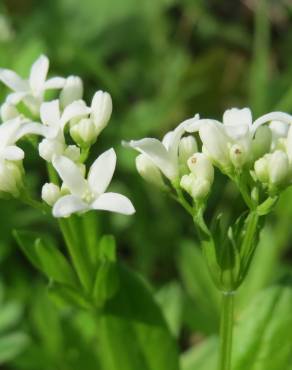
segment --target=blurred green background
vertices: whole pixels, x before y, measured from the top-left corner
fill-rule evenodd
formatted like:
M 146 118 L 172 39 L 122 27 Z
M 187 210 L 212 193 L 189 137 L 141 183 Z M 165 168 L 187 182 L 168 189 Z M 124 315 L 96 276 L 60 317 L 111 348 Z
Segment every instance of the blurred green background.
M 257 0 L 227 1 L 195 0 L 42 0 L 2 0 L 0 7 L 0 66 L 13 69 L 26 76 L 33 61 L 42 53 L 47 54 L 51 62 L 50 75 L 81 75 L 85 86 L 85 98 L 89 102 L 94 92 L 100 88 L 111 93 L 115 105 L 111 122 L 98 139 L 92 157 L 113 145 L 118 154 L 118 166 L 113 186 L 131 198 L 137 210 L 136 215 L 130 218 L 109 214 L 97 214 L 99 233 L 112 233 L 117 237 L 119 255 L 129 266 L 143 274 L 154 289 L 171 327 L 179 342 L 181 352 L 218 331 L 218 297 L 210 282 L 198 248 L 195 247 L 196 237 L 191 221 L 179 206 L 142 180 L 136 173 L 134 162 L 135 153 L 122 147 L 120 141 L 150 136 L 161 137 L 180 122 L 198 112 L 202 115 L 220 119 L 225 108 L 250 106 L 255 117 L 272 110 L 292 111 L 292 2 L 288 0 L 269 1 Z M 81 313 L 77 315 L 56 309 L 46 295 L 47 282 L 30 265 L 18 249 L 12 235 L 13 228 L 40 230 L 61 241 L 55 221 L 14 201 L 1 201 L 0 224 L 0 302 L 0 360 L 7 369 L 40 369 L 39 364 L 43 363 L 42 369 L 96 369 L 94 333 L 89 317 Z M 239 295 L 238 308 L 239 313 L 258 291 L 276 281 L 288 281 L 291 273 L 291 248 L 292 192 L 286 191 L 274 215 L 269 219 L 249 278 Z M 231 215 L 238 213 L 243 207 L 235 189 L 218 175 L 214 191 L 209 203 L 208 218 L 220 209 Z M 26 179 L 38 197 L 43 183 L 47 181 L 45 169 L 29 146 L 24 166 L 27 168 Z M 1 85 L 0 96 L 3 100 L 7 90 Z

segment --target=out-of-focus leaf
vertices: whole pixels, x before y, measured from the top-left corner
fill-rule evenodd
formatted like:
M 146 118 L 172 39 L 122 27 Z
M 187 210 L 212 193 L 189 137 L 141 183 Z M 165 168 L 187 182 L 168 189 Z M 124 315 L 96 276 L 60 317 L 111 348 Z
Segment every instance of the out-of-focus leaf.
M 180 286 L 176 282 L 172 282 L 164 286 L 157 292 L 155 296 L 162 309 L 167 322 L 172 333 L 176 337 L 178 337 L 181 327 L 182 322 L 183 306 L 183 293 Z
M 80 292 L 69 286 L 64 285 L 56 283 L 53 283 L 49 288 L 49 293 L 52 298 L 58 305 L 63 306 L 68 306 L 77 307 L 85 309 L 91 309 L 92 307 L 90 303 Z
M 23 311 L 22 307 L 19 303 L 13 302 L 8 302 L 10 303 L 2 304 L 0 306 L 0 333 L 4 332 L 5 330 L 9 329 L 19 322 L 20 319 Z
M 179 366 L 178 361 L 178 353 L 175 342 L 170 333 L 158 305 L 154 300 L 148 288 L 138 275 L 120 266 L 119 270 L 120 280 L 120 288 L 117 293 L 111 300 L 106 303 L 103 313 L 99 320 L 100 352 L 104 369 L 109 370 L 178 370 Z
M 119 278 L 116 263 L 109 261 L 102 261 L 98 267 L 96 278 L 94 283 L 93 294 L 94 300 L 97 306 L 100 307 L 109 299 L 113 296 L 118 288 L 119 284 Z
M 194 347 L 182 354 L 181 359 L 181 370 L 195 370 L 193 369 L 202 370 L 215 370 L 217 363 L 217 356 L 218 340 L 216 337 L 212 337 L 199 345 Z
M 12 333 L 4 335 L 0 337 L 0 364 L 2 364 L 13 359 L 20 354 L 25 348 L 28 345 L 29 341 L 28 337 L 24 333 L 18 332 L 14 332 L 16 333 Z

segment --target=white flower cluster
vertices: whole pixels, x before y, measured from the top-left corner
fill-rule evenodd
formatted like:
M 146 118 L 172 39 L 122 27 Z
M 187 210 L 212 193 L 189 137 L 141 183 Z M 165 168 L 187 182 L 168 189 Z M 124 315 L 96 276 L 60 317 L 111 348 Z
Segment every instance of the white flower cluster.
M 40 157 L 53 166 L 62 181 L 61 186 L 56 183 L 46 183 L 42 189 L 42 199 L 49 205 L 53 207 L 53 216 L 58 217 L 66 217 L 76 212 L 84 212 L 92 209 L 97 210 L 106 210 L 126 214 L 134 214 L 134 208 L 130 200 L 123 195 L 106 191 L 112 178 L 116 164 L 116 154 L 112 148 L 99 156 L 92 165 L 87 174 L 84 162 L 90 148 L 96 141 L 102 130 L 106 127 L 112 112 L 112 103 L 111 96 L 106 92 L 98 91 L 94 94 L 90 107 L 83 99 L 83 83 L 79 77 L 71 76 L 67 78 L 55 77 L 47 79 L 49 64 L 48 58 L 42 54 L 33 64 L 28 79 L 23 79 L 10 69 L 0 69 L 0 80 L 12 90 L 1 107 L 0 144 L 0 191 L 3 196 L 10 195 L 20 198 L 24 192 L 23 177 L 24 173 L 23 166 L 24 151 L 15 144 L 24 136 L 37 135 L 41 137 L 38 149 Z M 45 101 L 46 90 L 60 90 L 58 99 Z
M 148 181 L 162 188 L 167 188 L 166 179 L 177 190 L 180 186 L 196 201 L 202 201 L 208 196 L 214 179 L 214 166 L 237 183 L 248 183 L 250 189 L 258 185 L 270 194 L 274 194 L 278 192 L 284 187 L 292 183 L 292 126 L 292 115 L 280 112 L 272 112 L 262 116 L 253 122 L 250 109 L 246 108 L 241 109 L 233 108 L 224 112 L 222 122 L 211 119 L 200 119 L 199 115 L 183 122 L 174 130 L 165 135 L 162 142 L 152 138 L 147 138 L 136 141 L 131 141 L 125 144 L 142 153 L 137 157 L 136 164 L 138 172 Z M 252 187 L 249 182 L 253 182 Z

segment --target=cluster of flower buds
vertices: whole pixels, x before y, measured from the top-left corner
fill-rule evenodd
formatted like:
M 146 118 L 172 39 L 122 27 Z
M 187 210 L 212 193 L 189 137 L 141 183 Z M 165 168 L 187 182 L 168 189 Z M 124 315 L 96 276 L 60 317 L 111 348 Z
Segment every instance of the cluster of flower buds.
M 90 147 L 95 143 L 102 130 L 107 126 L 112 112 L 112 98 L 107 92 L 97 91 L 94 95 L 89 107 L 83 99 L 83 81 L 77 76 L 47 78 L 49 67 L 49 59 L 42 54 L 33 64 L 28 78 L 24 79 L 10 69 L 0 69 L 0 79 L 6 86 L 12 90 L 2 105 L 0 111 L 2 123 L 0 127 L 0 194 L 4 197 L 10 196 L 22 198 L 27 195 L 23 179 L 24 171 L 23 167 L 24 151 L 16 145 L 19 140 L 32 135 L 41 137 L 38 147 L 39 154 L 60 178 L 59 183 L 50 182 L 45 184 L 42 189 L 42 198 L 49 206 L 53 207 L 53 216 L 58 217 L 66 217 L 75 212 L 84 212 L 92 209 L 99 210 L 106 210 L 126 214 L 132 214 L 135 210 L 130 200 L 121 194 L 105 192 L 111 181 L 116 165 L 116 154 L 112 148 L 98 157 L 87 173 L 85 163 Z M 50 101 L 45 100 L 47 90 L 59 91 L 58 98 Z
M 238 109 L 233 107 L 224 113 L 222 122 L 212 119 L 202 119 L 197 115 L 183 122 L 174 130 L 166 134 L 162 141 L 152 138 L 147 138 L 126 143 L 126 145 L 135 149 L 141 153 L 137 158 L 136 165 L 139 173 L 148 181 L 165 189 L 168 183 L 175 189 L 180 187 L 192 196 L 194 200 L 200 202 L 206 198 L 210 192 L 214 178 L 214 167 L 216 167 L 223 173 L 236 182 L 244 182 L 248 177 L 248 184 L 251 190 L 259 185 L 270 194 L 280 190 L 292 181 L 291 161 L 292 157 L 292 129 L 288 128 L 292 121 L 292 117 L 288 114 L 280 112 L 270 112 L 253 121 L 251 112 L 249 108 Z M 249 182 L 253 182 L 252 187 Z

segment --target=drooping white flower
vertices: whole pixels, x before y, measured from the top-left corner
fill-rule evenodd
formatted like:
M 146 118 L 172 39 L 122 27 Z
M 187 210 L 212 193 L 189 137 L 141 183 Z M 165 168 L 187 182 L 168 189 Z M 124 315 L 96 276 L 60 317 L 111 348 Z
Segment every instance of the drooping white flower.
M 49 89 L 59 89 L 63 87 L 65 83 L 65 79 L 60 77 L 51 78 L 47 80 L 47 75 L 49 67 L 49 60 L 45 55 L 41 55 L 32 65 L 28 79 L 24 79 L 12 70 L 6 69 L 0 69 L 0 80 L 14 92 L 7 96 L 7 102 L 15 105 L 22 101 L 29 107 L 33 114 L 38 114 L 40 106 L 43 101 L 45 91 Z
M 92 165 L 89 172 L 86 180 L 79 167 L 72 161 L 63 156 L 53 158 L 53 165 L 61 178 L 66 188 L 70 191 L 69 195 L 62 196 L 54 205 L 52 214 L 56 217 L 69 217 L 72 213 L 85 212 L 91 210 L 105 210 L 124 214 L 128 215 L 133 214 L 135 210 L 130 200 L 126 197 L 118 193 L 106 192 L 112 178 L 116 164 L 116 155 L 114 149 L 109 149 L 98 157 Z
M 138 172 L 142 178 L 152 184 L 162 189 L 165 189 L 165 185 L 162 176 L 161 172 L 158 168 L 147 156 L 143 154 L 139 154 L 136 158 L 136 167 Z
M 199 115 L 192 118 L 182 122 L 177 128 L 172 131 L 168 132 L 163 138 L 162 142 L 157 139 L 153 138 L 145 138 L 137 141 L 133 140 L 123 144 L 135 149 L 139 152 L 147 156 L 160 170 L 170 181 L 174 181 L 178 179 L 179 175 L 179 170 L 178 151 L 180 140 L 182 136 L 185 132 L 187 127 L 192 124 L 197 122 L 199 119 Z
M 53 206 L 56 202 L 61 196 L 61 189 L 56 184 L 52 183 L 45 183 L 42 188 L 41 197 L 48 205 Z

